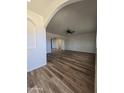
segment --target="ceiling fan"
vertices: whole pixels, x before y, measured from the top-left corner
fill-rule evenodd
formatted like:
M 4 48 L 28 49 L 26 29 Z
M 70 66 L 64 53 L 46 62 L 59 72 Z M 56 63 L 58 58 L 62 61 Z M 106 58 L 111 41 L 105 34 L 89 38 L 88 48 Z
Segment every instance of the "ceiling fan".
M 76 31 L 68 29 L 67 29 L 66 32 L 66 34 L 72 34 Z

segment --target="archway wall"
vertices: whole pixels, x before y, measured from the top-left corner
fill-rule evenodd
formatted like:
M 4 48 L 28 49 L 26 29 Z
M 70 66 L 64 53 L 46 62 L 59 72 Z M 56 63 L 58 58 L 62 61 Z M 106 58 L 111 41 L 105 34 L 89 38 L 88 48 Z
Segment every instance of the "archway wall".
M 30 10 L 27 10 L 27 19 L 31 21 L 35 26 L 36 27 L 38 27 L 43 26 L 44 22 L 43 21 L 43 17 L 34 12 Z
M 28 9 L 36 13 L 40 16 L 42 16 L 44 25 L 46 28 L 48 24 L 52 18 L 59 10 L 68 5 L 72 3 L 79 2 L 80 1 L 84 1 L 82 0 L 33 0 L 29 3 L 28 4 Z
M 46 33 L 43 23 L 43 18 L 40 16 L 31 11 L 28 10 L 27 17 L 27 70 L 28 72 L 40 67 L 41 67 L 45 65 L 46 65 Z
M 30 23 L 28 23 L 28 27 L 30 27 L 26 30 L 28 30 L 28 34 L 31 36 L 28 36 L 30 41 L 29 42 L 31 43 L 27 50 L 27 63 L 28 61 L 27 68 L 28 72 L 43 66 L 47 64 L 46 59 L 46 49 L 47 51 L 46 46 L 46 28 L 53 16 L 61 9 L 67 5 L 68 5 L 75 2 L 81 1 L 83 0 L 53 0 L 55 1 L 47 0 L 33 0 L 29 3 L 28 3 L 27 20 Z M 31 25 L 29 25 L 30 24 L 32 24 L 32 29 L 36 29 L 31 31 L 29 30 Z
M 52 9 L 51 7 L 51 10 L 48 15 L 45 19 L 44 22 L 44 26 L 47 27 L 47 26 L 54 15 L 60 10 L 64 7 L 68 5 L 76 2 L 82 1 L 84 0 L 61 0 L 61 2 L 56 3 Z

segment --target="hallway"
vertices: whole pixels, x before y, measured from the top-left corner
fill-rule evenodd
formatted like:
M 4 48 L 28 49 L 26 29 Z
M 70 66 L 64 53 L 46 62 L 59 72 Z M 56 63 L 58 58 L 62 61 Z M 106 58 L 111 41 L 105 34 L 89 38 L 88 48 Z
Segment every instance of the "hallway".
M 48 59 L 48 64 L 45 66 L 37 69 L 31 72 L 28 72 L 28 93 L 94 93 L 94 85 L 95 61 L 95 54 L 81 52 L 67 51 L 56 52 L 58 53 L 49 54 L 47 55 Z

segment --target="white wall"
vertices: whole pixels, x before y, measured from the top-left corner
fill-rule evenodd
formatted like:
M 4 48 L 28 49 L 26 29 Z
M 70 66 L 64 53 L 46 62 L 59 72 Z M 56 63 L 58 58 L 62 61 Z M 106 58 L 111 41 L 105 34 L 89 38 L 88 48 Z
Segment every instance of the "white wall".
M 83 52 L 95 53 L 96 51 L 96 33 L 94 32 L 90 32 L 92 33 L 86 33 L 78 35 L 71 36 L 67 37 L 67 39 L 65 41 L 65 46 L 66 50 L 80 51 Z
M 27 22 L 28 26 L 27 31 L 28 29 L 27 34 L 27 48 L 29 49 L 36 48 L 36 33 L 35 29 L 36 31 L 35 26 L 31 21 L 28 20 Z
M 28 15 L 27 26 L 27 70 L 28 72 L 43 66 L 46 65 L 46 31 L 43 26 L 42 22 L 42 18 L 35 14 L 35 13 L 28 11 Z

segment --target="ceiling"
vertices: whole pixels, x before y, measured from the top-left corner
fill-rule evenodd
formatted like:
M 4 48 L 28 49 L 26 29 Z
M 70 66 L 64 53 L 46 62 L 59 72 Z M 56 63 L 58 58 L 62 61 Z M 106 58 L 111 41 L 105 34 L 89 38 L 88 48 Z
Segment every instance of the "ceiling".
M 50 17 L 55 11 L 58 7 L 66 2 L 79 1 L 77 0 L 31 0 L 31 2 L 28 2 L 27 5 L 27 9 L 33 12 L 38 14 L 38 15 L 42 16 L 44 20 L 43 19 L 45 26 L 46 24 L 46 27 L 49 22 Z
M 49 11 L 50 7 L 52 7 L 52 5 L 57 1 L 55 0 L 31 0 L 31 2 L 28 2 L 27 7 L 28 9 L 33 11 L 37 13 L 43 17 L 47 16 L 47 14 Z
M 73 34 L 80 34 L 88 32 L 95 32 L 97 29 L 97 0 L 86 0 L 78 2 L 77 2 L 69 5 L 63 8 L 59 11 L 56 14 L 49 23 L 47 27 L 47 32 L 49 32 L 62 35 L 66 35 L 65 33 L 67 29 L 73 30 L 76 32 Z

